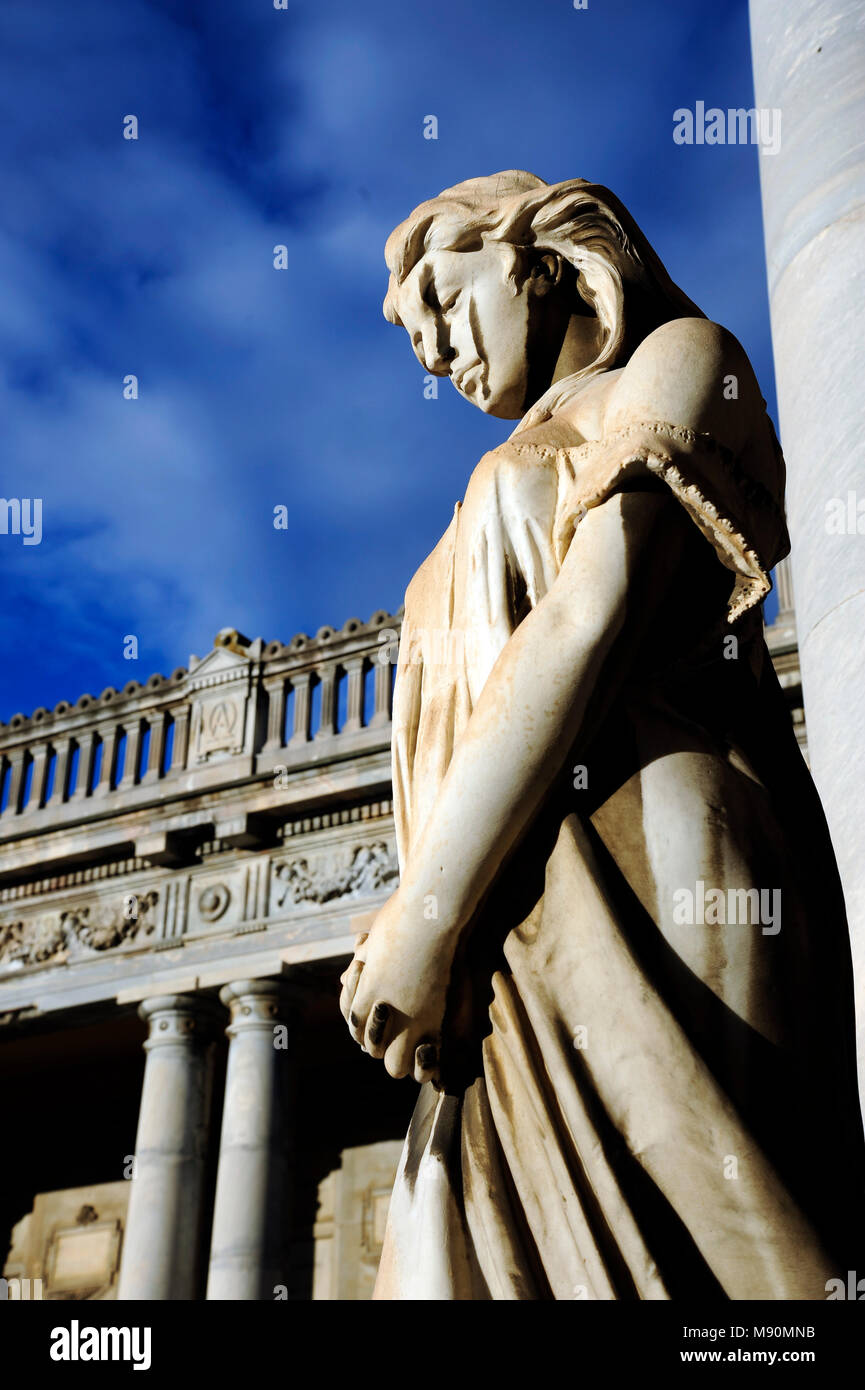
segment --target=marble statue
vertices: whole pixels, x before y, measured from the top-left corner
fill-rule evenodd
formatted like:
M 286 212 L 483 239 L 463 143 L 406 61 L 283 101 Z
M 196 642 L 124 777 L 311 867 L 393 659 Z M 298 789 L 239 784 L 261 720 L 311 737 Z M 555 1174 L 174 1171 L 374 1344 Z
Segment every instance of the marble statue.
M 849 1269 L 862 1268 L 863 1139 L 856 1095 L 851 963 L 843 899 L 824 819 L 763 641 L 762 610 L 773 566 L 787 553 L 783 459 L 748 358 L 734 336 L 708 319 L 671 280 L 634 221 L 608 189 L 579 179 L 552 185 L 519 170 L 465 181 L 422 204 L 388 238 L 386 318 L 406 329 L 418 360 L 487 414 L 520 421 L 508 440 L 481 458 L 444 534 L 408 586 L 394 698 L 393 775 L 401 879 L 345 971 L 340 1005 L 354 1039 L 393 1075 L 423 1082 L 394 1189 L 375 1297 L 385 1299 L 818 1299 Z

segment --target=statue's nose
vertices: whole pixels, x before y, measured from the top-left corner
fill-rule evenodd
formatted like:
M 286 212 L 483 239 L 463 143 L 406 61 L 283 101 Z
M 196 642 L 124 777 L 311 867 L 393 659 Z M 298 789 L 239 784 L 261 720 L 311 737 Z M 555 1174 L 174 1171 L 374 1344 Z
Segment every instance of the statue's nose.
M 437 318 L 423 325 L 422 329 L 415 333 L 412 340 L 414 350 L 420 362 L 430 374 L 446 376 L 449 372 L 449 365 L 456 354 L 449 342 L 446 327 L 441 319 Z

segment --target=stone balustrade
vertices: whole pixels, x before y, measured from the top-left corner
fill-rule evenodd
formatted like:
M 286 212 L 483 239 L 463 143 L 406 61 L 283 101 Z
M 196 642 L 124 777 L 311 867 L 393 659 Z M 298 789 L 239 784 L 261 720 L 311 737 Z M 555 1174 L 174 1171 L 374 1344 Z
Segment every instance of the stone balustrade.
M 62 700 L 52 711 L 40 707 L 29 718 L 19 713 L 0 726 L 0 842 L 99 817 L 279 769 L 294 769 L 389 745 L 393 672 L 401 617 L 381 610 L 366 623 L 352 618 L 339 630 L 323 626 L 313 639 L 299 633 L 287 644 L 248 640 L 229 628 L 219 633 L 209 655 L 165 677 L 155 673 L 144 684 L 131 680 L 122 690 L 106 689 L 98 698 L 84 693 L 74 705 Z

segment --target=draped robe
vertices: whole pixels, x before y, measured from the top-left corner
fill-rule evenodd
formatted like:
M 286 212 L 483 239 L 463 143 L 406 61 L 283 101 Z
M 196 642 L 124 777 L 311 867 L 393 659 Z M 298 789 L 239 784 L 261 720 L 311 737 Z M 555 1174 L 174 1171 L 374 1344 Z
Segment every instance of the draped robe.
M 861 1262 L 863 1149 L 856 1086 L 850 953 L 842 894 L 823 815 L 764 643 L 761 602 L 770 589 L 768 572 L 789 549 L 783 510 L 784 461 L 760 399 L 737 454 L 686 420 L 635 418 L 601 439 L 562 448 L 551 428 L 524 429 L 481 460 L 446 532 L 408 587 L 395 694 L 393 745 L 394 801 L 401 866 L 408 861 L 493 662 L 522 618 L 550 589 L 584 514 L 626 488 L 668 489 L 690 521 L 672 591 L 618 685 L 593 692 L 584 732 L 563 758 L 538 816 L 500 869 L 456 958 L 452 991 L 461 1001 L 445 1021 L 442 1090 L 422 1086 L 394 1187 L 375 1297 L 383 1299 L 517 1299 L 826 1298 L 825 1282 Z

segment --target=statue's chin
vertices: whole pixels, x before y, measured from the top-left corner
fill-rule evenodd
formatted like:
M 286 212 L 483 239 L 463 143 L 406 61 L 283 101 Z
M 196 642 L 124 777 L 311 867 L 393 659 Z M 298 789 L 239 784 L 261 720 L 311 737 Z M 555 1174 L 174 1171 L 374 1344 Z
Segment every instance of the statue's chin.
M 522 402 L 517 400 L 515 394 L 509 392 L 508 395 L 483 398 L 480 394 L 459 391 L 460 395 L 469 403 L 479 409 L 484 413 L 500 419 L 513 420 L 521 419 L 526 411 Z
M 483 412 L 496 418 L 508 420 L 517 420 L 522 418 L 524 413 L 521 409 L 516 409 L 492 402 L 486 404 L 476 403 Z

